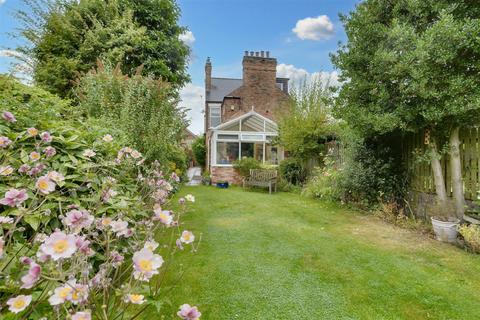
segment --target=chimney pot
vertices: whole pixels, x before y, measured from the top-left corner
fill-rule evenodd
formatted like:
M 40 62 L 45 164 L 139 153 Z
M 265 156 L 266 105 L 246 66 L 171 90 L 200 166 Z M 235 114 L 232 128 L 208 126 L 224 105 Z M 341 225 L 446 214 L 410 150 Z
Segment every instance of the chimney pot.
M 250 56 L 254 57 L 252 56 L 254 56 L 254 52 L 252 51 L 250 51 Z
M 262 50 L 261 53 L 261 57 L 264 57 L 265 52 Z
M 259 57 L 259 52 L 255 52 L 255 56 L 258 57 Z
M 268 51 L 266 51 L 266 57 L 269 58 L 270 56 L 270 52 Z
M 248 52 L 247 49 L 244 53 L 245 56 L 248 56 Z

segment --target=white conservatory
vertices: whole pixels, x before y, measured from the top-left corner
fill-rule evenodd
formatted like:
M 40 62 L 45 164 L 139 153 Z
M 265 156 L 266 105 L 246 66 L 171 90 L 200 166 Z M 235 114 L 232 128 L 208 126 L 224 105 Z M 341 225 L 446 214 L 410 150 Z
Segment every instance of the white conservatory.
M 276 165 L 283 159 L 284 153 L 282 149 L 272 143 L 274 139 L 278 134 L 278 128 L 275 122 L 253 111 L 253 110 L 243 115 L 223 123 L 215 127 L 211 128 L 212 134 L 210 141 L 210 165 L 213 167 L 231 167 L 236 159 L 247 157 L 254 158 L 265 164 Z

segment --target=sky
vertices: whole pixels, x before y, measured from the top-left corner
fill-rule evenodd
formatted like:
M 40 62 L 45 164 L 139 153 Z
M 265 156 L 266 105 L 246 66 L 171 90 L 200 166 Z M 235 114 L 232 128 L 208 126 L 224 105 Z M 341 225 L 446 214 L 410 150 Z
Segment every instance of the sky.
M 190 129 L 197 134 L 203 132 L 204 84 L 204 65 L 208 56 L 212 59 L 212 76 L 241 78 L 242 70 L 242 58 L 245 50 L 252 51 L 270 51 L 270 56 L 278 59 L 277 76 L 288 77 L 294 81 L 317 75 L 335 80 L 338 75 L 330 60 L 329 54 L 336 51 L 340 42 L 346 42 L 346 37 L 338 14 L 348 14 L 360 0 L 177 0 L 181 11 L 180 25 L 187 27 L 189 31 L 181 36 L 182 40 L 190 46 L 192 52 L 189 63 L 191 82 L 181 90 L 182 106 L 189 109 Z M 6 33 L 14 31 L 18 25 L 12 15 L 15 10 L 21 7 L 21 0 L 0 0 L 0 73 L 8 72 L 11 59 L 6 57 L 6 48 L 15 46 L 21 39 L 10 38 Z

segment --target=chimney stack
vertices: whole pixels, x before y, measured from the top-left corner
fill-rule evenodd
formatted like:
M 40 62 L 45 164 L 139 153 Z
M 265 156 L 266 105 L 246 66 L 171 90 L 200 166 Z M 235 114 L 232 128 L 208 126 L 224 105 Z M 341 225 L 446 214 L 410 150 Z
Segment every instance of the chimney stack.
M 269 51 L 249 51 L 250 54 L 243 57 L 243 84 L 246 86 L 258 88 L 263 88 L 267 87 L 271 88 L 276 87 L 276 70 L 277 62 L 275 58 L 270 58 Z
M 212 66 L 210 57 L 207 57 L 207 58 L 205 66 L 205 89 L 207 93 L 211 90 L 211 78 Z

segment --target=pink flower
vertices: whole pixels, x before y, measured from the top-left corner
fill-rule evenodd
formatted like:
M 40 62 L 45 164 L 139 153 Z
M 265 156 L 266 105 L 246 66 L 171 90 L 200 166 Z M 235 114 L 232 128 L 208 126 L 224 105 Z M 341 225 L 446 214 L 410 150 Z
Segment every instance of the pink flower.
M 196 320 L 200 318 L 201 314 L 195 306 L 191 306 L 188 304 L 182 304 L 184 305 L 180 306 L 180 310 L 177 313 L 177 315 L 181 318 L 185 320 Z
M 88 246 L 90 245 L 90 241 L 85 239 L 83 236 L 78 236 L 75 243 L 79 251 L 89 257 L 94 255 L 96 253 Z
M 118 237 L 119 236 L 126 236 L 128 233 L 128 222 L 121 220 L 117 220 L 110 223 L 110 224 L 112 231 L 116 233 Z
M 180 180 L 180 179 L 176 173 L 174 172 L 172 172 L 171 177 L 171 179 L 177 182 L 181 181 Z
M 11 144 L 12 142 L 9 138 L 4 136 L 0 136 L 0 148 L 5 148 Z
M 2 113 L 2 117 L 5 121 L 10 122 L 16 122 L 16 118 L 15 117 L 12 113 L 8 111 L 5 111 Z
M 47 147 L 43 150 L 45 154 L 48 158 L 53 157 L 56 153 L 56 149 L 54 147 L 50 146 Z
M 184 231 L 183 231 L 181 236 L 180 241 L 186 244 L 192 243 L 193 242 L 195 238 L 192 232 L 186 230 Z
M 91 315 L 90 311 L 85 311 L 81 312 L 76 312 L 76 313 L 72 315 L 71 320 L 91 320 Z
M 29 157 L 31 161 L 35 162 L 39 160 L 40 158 L 40 153 L 39 153 L 35 151 L 34 151 L 30 153 Z
M 40 277 L 41 270 L 41 266 L 32 261 L 30 264 L 30 267 L 28 273 L 21 278 L 22 285 L 21 288 L 28 289 L 32 288 L 39 279 Z
M 76 241 L 76 237 L 73 235 L 68 235 L 60 231 L 56 231 L 48 237 L 40 247 L 40 250 L 45 254 L 50 256 L 54 261 L 58 260 L 62 258 L 68 258 L 72 256 L 77 250 Z
M 65 180 L 65 177 L 60 173 L 56 171 L 49 171 L 46 176 L 53 181 L 57 183 L 61 182 Z
M 26 309 L 30 304 L 32 300 L 32 296 L 30 295 L 20 295 L 13 298 L 10 298 L 7 302 L 8 307 L 9 306 L 8 310 L 14 313 L 18 313 Z
M 74 304 L 78 304 L 86 301 L 88 297 L 88 285 L 77 284 L 76 280 L 74 279 L 69 281 L 64 285 L 55 289 L 53 295 L 48 299 L 49 303 L 53 306 L 62 304 L 68 301 L 72 302 Z
M 124 256 L 120 255 L 117 251 L 113 251 L 111 252 L 112 262 L 113 266 L 116 267 L 120 266 L 123 262 L 124 260 Z
M 20 260 L 21 263 L 26 265 L 30 265 L 33 261 L 31 258 L 24 256 L 25 257 L 21 257 Z
M 30 166 L 28 164 L 24 164 L 20 166 L 18 170 L 19 173 L 26 173 L 30 170 Z
M 37 179 L 36 185 L 37 189 L 42 193 L 44 194 L 48 194 L 54 191 L 56 186 L 56 184 L 46 175 L 45 175 Z
M 88 211 L 84 210 L 79 210 L 75 209 L 66 213 L 65 217 L 62 219 L 62 223 L 66 226 L 70 227 L 75 233 L 77 233 L 83 228 L 88 228 L 94 222 L 94 218 Z
M 170 211 L 166 210 L 162 210 L 161 208 L 154 210 L 154 215 L 153 220 L 158 221 L 168 226 L 172 223 L 173 219 L 173 216 Z
M 155 254 L 147 248 L 144 248 L 139 251 L 135 252 L 132 259 L 134 264 L 134 271 L 133 275 L 135 279 L 142 281 L 149 281 L 152 276 L 159 273 L 157 269 L 160 268 L 164 261 L 160 255 Z
M 50 133 L 47 131 L 43 132 L 40 135 L 42 141 L 48 143 L 52 141 L 52 137 Z
M 35 127 L 31 127 L 26 130 L 28 134 L 28 135 L 32 137 L 37 135 L 38 133 L 38 129 L 34 128 Z
M 20 189 L 20 190 L 12 188 L 13 189 L 11 189 L 5 193 L 4 199 L 0 199 L 0 204 L 6 205 L 12 207 L 20 206 L 22 203 L 28 199 L 28 195 L 26 189 Z
M 184 248 L 180 239 L 177 239 L 176 241 L 176 245 L 178 249 L 183 250 Z

